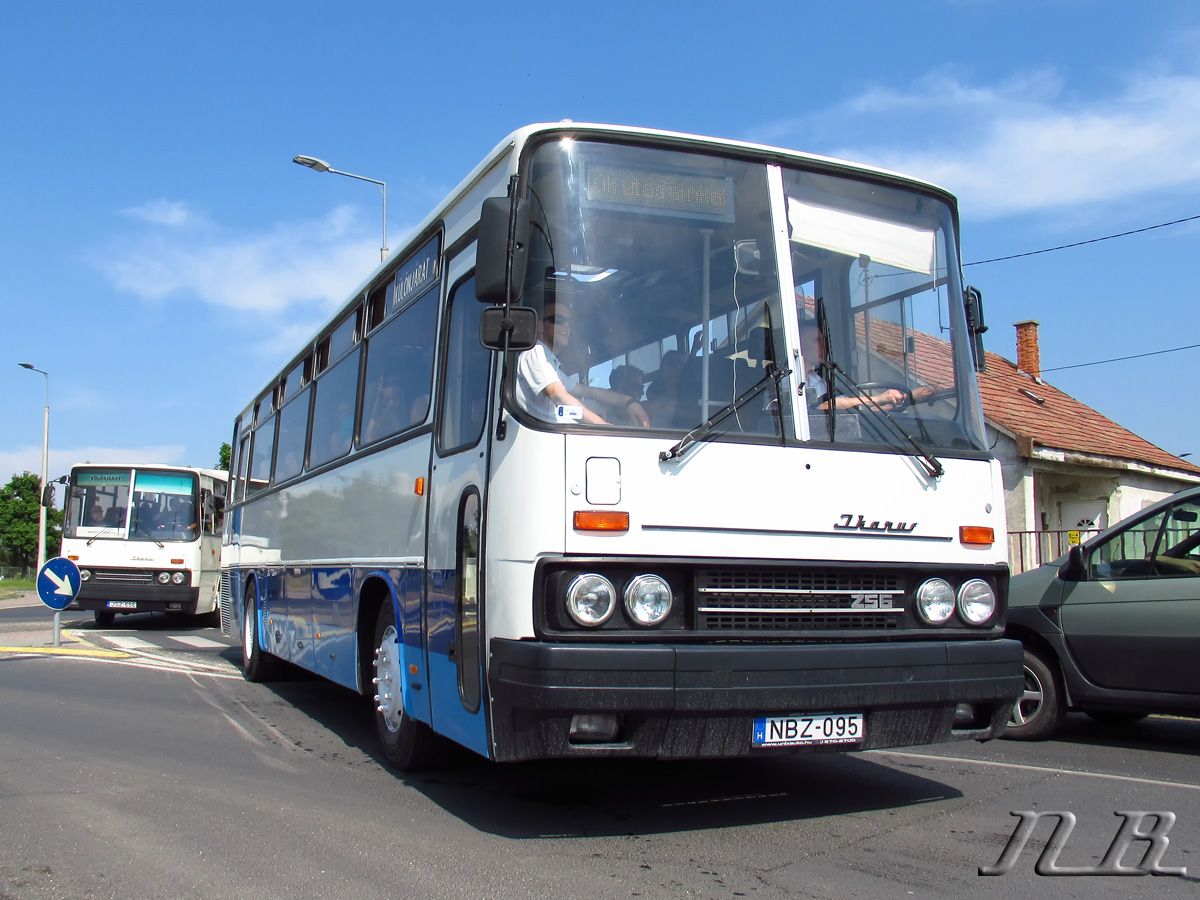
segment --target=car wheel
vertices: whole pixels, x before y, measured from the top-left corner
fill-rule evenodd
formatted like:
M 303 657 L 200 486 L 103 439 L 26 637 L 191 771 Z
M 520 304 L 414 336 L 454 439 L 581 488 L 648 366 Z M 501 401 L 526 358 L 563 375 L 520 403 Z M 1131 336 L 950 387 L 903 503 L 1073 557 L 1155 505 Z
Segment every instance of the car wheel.
M 375 629 L 374 682 L 377 691 L 374 696 L 375 720 L 384 758 L 392 766 L 401 771 L 414 771 L 430 765 L 436 752 L 438 738 L 426 724 L 412 718 L 404 709 L 403 694 L 403 677 L 400 636 L 395 623 L 395 615 L 390 600 L 385 600 L 380 610 Z
M 1022 666 L 1024 678 L 1024 689 L 1022 695 L 1014 705 L 1004 737 L 1021 740 L 1042 740 L 1053 734 L 1061 725 L 1065 712 L 1062 699 L 1063 695 L 1060 678 L 1052 662 L 1035 652 L 1025 647 Z

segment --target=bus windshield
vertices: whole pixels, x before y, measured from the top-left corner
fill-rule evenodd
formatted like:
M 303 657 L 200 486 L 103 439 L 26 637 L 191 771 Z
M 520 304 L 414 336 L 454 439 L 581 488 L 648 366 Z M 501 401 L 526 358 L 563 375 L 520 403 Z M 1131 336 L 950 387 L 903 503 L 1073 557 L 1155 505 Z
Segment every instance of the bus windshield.
M 196 540 L 199 529 L 196 474 L 187 472 L 120 468 L 79 468 L 73 471 L 65 512 L 64 537 L 69 538 L 137 540 L 163 542 Z
M 895 445 L 907 437 L 932 450 L 986 450 L 956 267 L 952 210 L 938 197 L 841 176 L 784 169 L 781 209 L 772 207 L 771 168 L 763 163 L 686 152 L 561 138 L 535 148 L 527 167 L 532 226 L 523 301 L 539 312 L 539 353 L 557 363 L 565 388 L 607 426 L 691 431 L 765 379 L 767 387 L 720 421 L 719 434 L 756 440 L 805 439 L 839 443 Z M 529 402 L 517 384 L 516 404 L 546 427 L 570 427 L 595 420 L 577 407 Z M 783 306 L 780 270 L 791 270 L 795 290 Z M 785 223 L 790 240 L 785 249 L 778 245 L 776 223 Z M 804 386 L 803 402 L 780 385 Z M 775 381 L 772 372 L 789 369 L 791 381 Z M 806 329 L 813 338 L 820 325 L 822 338 L 805 347 Z

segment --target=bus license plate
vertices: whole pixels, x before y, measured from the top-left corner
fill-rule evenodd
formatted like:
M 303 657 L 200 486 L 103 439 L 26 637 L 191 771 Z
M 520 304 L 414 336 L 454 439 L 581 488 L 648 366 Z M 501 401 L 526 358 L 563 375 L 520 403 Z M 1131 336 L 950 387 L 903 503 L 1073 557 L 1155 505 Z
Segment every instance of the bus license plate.
M 109 608 L 124 609 L 136 609 L 138 604 L 134 601 L 107 601 L 105 605 Z
M 768 746 L 797 746 L 827 744 L 849 744 L 862 742 L 865 733 L 863 713 L 837 713 L 766 717 L 755 718 L 752 745 L 757 747 Z

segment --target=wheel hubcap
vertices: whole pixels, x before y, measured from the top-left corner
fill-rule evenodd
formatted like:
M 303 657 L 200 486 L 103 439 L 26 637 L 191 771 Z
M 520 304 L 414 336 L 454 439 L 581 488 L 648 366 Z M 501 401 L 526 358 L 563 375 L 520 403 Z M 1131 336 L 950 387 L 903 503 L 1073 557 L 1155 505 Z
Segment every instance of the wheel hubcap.
M 390 732 L 395 732 L 400 728 L 403 718 L 403 703 L 401 691 L 402 677 L 400 666 L 400 655 L 398 633 L 394 626 L 389 625 L 384 632 L 380 645 L 375 652 L 374 666 L 378 672 L 373 681 L 376 686 L 375 700 L 377 709 Z
M 1022 695 L 1014 705 L 1009 722 L 1009 726 L 1021 726 L 1029 724 L 1041 711 L 1044 700 L 1044 688 L 1037 676 L 1029 667 L 1023 667 L 1024 681 L 1024 690 Z

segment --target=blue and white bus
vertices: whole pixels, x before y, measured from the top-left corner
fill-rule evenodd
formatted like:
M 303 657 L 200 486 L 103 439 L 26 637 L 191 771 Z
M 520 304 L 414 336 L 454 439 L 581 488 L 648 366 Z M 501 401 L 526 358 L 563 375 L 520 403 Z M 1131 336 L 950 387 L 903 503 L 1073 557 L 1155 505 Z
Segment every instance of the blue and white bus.
M 975 373 L 984 327 L 978 294 L 961 283 L 956 200 L 943 189 L 886 171 L 776 148 L 644 129 L 564 123 L 522 127 L 492 151 L 237 415 L 222 562 L 222 628 L 240 638 L 246 678 L 271 679 L 284 660 L 372 698 L 385 757 L 401 770 L 429 763 L 444 739 L 494 760 L 612 756 L 688 758 L 876 748 L 998 736 L 1021 689 L 1020 645 L 1002 638 L 1008 577 L 1001 467 L 989 454 Z

